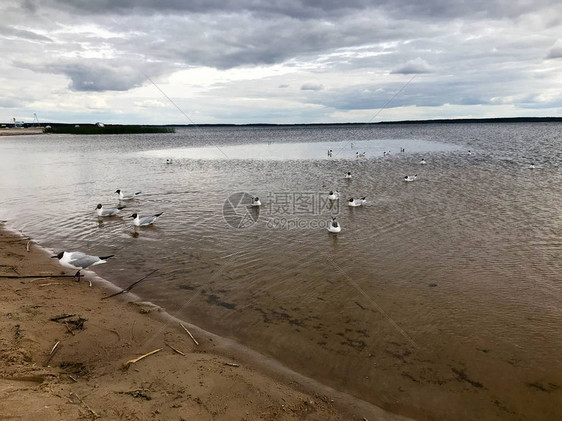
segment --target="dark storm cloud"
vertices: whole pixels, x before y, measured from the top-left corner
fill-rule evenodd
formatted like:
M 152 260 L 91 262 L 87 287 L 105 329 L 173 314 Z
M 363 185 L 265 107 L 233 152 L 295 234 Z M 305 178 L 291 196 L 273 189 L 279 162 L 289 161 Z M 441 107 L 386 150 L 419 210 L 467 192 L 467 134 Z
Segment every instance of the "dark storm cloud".
M 344 14 L 351 10 L 379 9 L 396 18 L 423 17 L 450 19 L 460 17 L 467 18 L 472 16 L 482 18 L 515 18 L 523 14 L 558 3 L 551 0 L 498 0 L 492 1 L 482 0 L 464 1 L 430 0 L 419 2 L 408 0 L 345 0 L 304 0 L 298 1 L 276 0 L 102 0 L 74 0 L 70 2 L 66 0 L 25 0 L 25 7 L 32 9 L 47 5 L 83 14 L 147 14 L 199 13 L 238 13 L 249 12 L 257 14 L 271 14 L 288 16 L 296 18 L 321 18 Z
M 141 67 L 130 64 L 125 64 L 120 61 L 110 60 L 91 59 L 89 60 L 80 59 L 76 60 L 68 60 L 57 63 L 30 64 L 21 62 L 15 63 L 18 67 L 30 69 L 38 72 L 47 73 L 62 74 L 66 76 L 70 79 L 69 88 L 74 91 L 94 92 L 107 91 L 125 91 L 142 85 L 147 82 L 147 77 Z M 159 73 L 157 69 L 152 67 L 151 74 Z

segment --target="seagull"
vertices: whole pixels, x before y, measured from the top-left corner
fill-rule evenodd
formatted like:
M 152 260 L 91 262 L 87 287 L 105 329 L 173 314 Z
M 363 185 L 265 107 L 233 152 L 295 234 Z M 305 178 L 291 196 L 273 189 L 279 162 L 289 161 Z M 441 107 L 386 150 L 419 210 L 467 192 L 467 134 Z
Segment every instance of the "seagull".
M 153 224 L 163 213 L 164 212 L 160 212 L 160 213 L 145 217 L 141 218 L 139 214 L 137 213 L 132 214 L 130 217 L 134 218 L 133 223 L 136 226 L 147 226 Z
M 535 169 L 535 167 L 534 163 L 531 163 L 529 167 L 529 169 Z
M 346 179 L 350 179 L 352 178 L 351 176 L 351 172 L 347 172 L 345 176 Z
M 88 255 L 84 253 L 80 252 L 69 252 L 63 251 L 56 255 L 50 257 L 54 258 L 58 258 L 61 265 L 65 267 L 78 270 L 75 275 L 79 282 L 81 276 L 80 271 L 90 266 L 106 263 L 107 260 L 115 255 L 104 256 L 102 257 Z
M 104 209 L 102 204 L 98 204 L 96 208 L 96 212 L 98 216 L 103 217 L 108 217 L 117 215 L 121 210 L 125 208 L 125 206 L 121 206 L 116 208 L 106 209 Z
M 426 165 L 427 163 L 423 157 L 420 163 L 422 165 Z
M 122 191 L 119 189 L 118 189 L 114 192 L 117 193 L 119 196 L 119 200 L 130 200 L 142 193 L 140 191 L 132 194 L 126 195 L 124 195 Z
M 328 195 L 328 199 L 334 201 L 339 199 L 339 192 L 337 191 L 330 191 Z
M 356 152 L 356 158 L 360 158 L 365 157 L 365 154 L 367 153 L 363 152 L 363 153 Z
M 351 198 L 349 199 L 348 204 L 349 207 L 355 207 L 362 206 L 365 202 L 366 204 L 366 197 L 364 197 L 357 199 Z
M 257 207 L 261 206 L 261 202 L 258 197 L 253 197 L 252 200 L 251 206 L 253 207 Z
M 172 159 L 167 159 L 166 162 L 166 164 L 172 164 Z
M 412 182 L 417 179 L 417 174 L 416 174 L 412 176 L 405 176 L 403 180 L 406 182 Z
M 332 217 L 332 220 L 328 223 L 328 227 L 327 228 L 329 232 L 334 233 L 338 233 L 341 231 L 341 227 L 336 220 L 336 217 Z

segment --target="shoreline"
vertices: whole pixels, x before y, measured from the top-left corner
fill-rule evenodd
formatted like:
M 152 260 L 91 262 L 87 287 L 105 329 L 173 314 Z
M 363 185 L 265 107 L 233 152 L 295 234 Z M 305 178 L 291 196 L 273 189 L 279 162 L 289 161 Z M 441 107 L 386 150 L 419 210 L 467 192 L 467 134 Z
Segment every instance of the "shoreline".
M 84 271 L 85 278 L 93 282 L 91 289 L 86 280 L 78 283 L 70 279 L 43 278 L 1 279 L 2 316 L 0 322 L 1 338 L 0 399 L 4 404 L 0 415 L 7 417 L 71 419 L 120 419 L 267 419 L 370 420 L 406 420 L 401 416 L 389 413 L 371 404 L 330 388 L 295 372 L 275 361 L 228 339 L 218 336 L 183 321 L 198 342 L 198 346 L 182 329 L 177 320 L 159 307 L 143 301 L 130 293 L 105 300 L 101 298 L 121 289 L 90 271 Z M 47 256 L 47 249 L 0 225 L 0 275 L 71 274 Z M 124 363 L 157 349 L 161 351 L 130 365 L 128 370 L 123 369 Z M 54 322 L 50 319 L 69 314 L 74 315 Z M 59 343 L 53 354 L 48 353 Z

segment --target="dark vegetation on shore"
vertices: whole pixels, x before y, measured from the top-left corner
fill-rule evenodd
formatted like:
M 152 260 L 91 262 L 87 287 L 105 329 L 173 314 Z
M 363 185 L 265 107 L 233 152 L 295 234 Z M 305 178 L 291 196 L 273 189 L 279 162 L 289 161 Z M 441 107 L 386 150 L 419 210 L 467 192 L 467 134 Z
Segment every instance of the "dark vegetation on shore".
M 45 128 L 45 133 L 58 133 L 63 134 L 86 135 L 124 134 L 158 133 L 174 133 L 175 129 L 172 127 L 156 126 L 134 125 L 110 125 L 100 126 L 92 124 L 88 125 L 53 125 L 49 128 Z

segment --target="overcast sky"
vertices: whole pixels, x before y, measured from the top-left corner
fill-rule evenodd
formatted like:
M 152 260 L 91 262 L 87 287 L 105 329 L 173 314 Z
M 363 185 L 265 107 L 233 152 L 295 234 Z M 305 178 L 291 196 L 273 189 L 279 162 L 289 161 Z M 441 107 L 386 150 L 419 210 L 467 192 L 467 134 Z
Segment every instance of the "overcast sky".
M 397 0 L 136 0 L 2 0 L 0 8 L 0 121 L 21 120 L 32 121 L 34 112 L 41 121 L 170 124 L 359 122 L 443 118 L 535 116 L 562 116 L 562 3 L 558 0 L 474 0 L 470 1 L 436 0 L 413 1 Z

